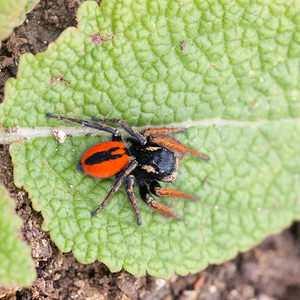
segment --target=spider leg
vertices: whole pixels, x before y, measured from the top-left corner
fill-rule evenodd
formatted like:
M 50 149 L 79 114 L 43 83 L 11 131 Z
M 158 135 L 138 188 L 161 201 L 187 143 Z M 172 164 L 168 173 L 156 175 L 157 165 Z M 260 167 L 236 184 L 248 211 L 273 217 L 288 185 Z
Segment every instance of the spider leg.
M 161 188 L 158 182 L 154 181 L 150 183 L 150 191 L 157 196 L 162 197 L 170 196 L 179 198 L 183 198 L 195 200 L 199 199 L 199 197 L 185 193 L 184 192 L 172 189 L 165 188 Z
M 132 136 L 136 138 L 140 143 L 140 144 L 144 145 L 146 144 L 147 140 L 144 136 L 144 135 L 137 131 L 132 129 L 124 120 L 120 119 L 100 119 L 96 117 L 93 117 L 92 120 L 96 122 L 111 123 L 115 123 L 119 125 L 120 126 Z
M 110 133 L 113 135 L 113 140 L 119 141 L 121 140 L 121 136 L 119 131 L 116 129 L 107 125 L 103 124 L 96 124 L 96 123 L 84 120 L 67 117 L 62 116 L 60 115 L 56 115 L 51 113 L 47 113 L 47 117 L 50 118 L 54 118 L 60 120 L 67 121 L 80 124 L 80 125 L 92 128 Z
M 153 199 L 149 193 L 147 186 L 144 184 L 145 185 L 140 185 L 140 193 L 141 197 L 145 202 L 146 204 L 155 210 L 157 210 L 162 213 L 179 220 L 183 219 L 181 217 L 176 215 L 176 213 L 172 211 L 166 206 Z
M 108 201 L 112 196 L 115 192 L 117 192 L 120 187 L 129 174 L 136 168 L 138 164 L 137 161 L 133 160 L 133 161 L 128 164 L 128 165 L 124 170 L 118 177 L 110 191 L 104 200 L 99 206 L 98 208 L 91 213 L 93 215 L 91 216 L 96 216 L 99 211 L 106 205 Z
M 181 132 L 185 132 L 188 130 L 185 128 L 166 128 L 162 127 L 160 128 L 148 128 L 144 130 L 141 132 L 144 136 L 157 135 L 163 135 L 171 133 Z
M 209 161 L 210 159 L 209 157 L 189 148 L 188 147 L 183 145 L 177 140 L 173 137 L 165 135 L 150 135 L 150 141 L 158 144 L 162 146 L 163 146 L 171 151 L 175 152 L 179 152 L 183 154 L 187 152 L 204 160 Z
M 140 225 L 142 224 L 140 216 L 140 213 L 137 206 L 136 202 L 136 198 L 134 194 L 133 190 L 135 183 L 135 179 L 134 175 L 129 175 L 127 178 L 127 184 L 126 188 L 129 199 L 134 210 L 137 218 L 137 224 Z

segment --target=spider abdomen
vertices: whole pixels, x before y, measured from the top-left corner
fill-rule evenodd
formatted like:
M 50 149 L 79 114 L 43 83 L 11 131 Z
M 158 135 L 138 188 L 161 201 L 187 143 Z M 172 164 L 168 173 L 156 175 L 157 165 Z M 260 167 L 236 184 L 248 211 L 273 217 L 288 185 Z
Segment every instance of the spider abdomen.
M 81 159 L 81 166 L 84 172 L 91 176 L 99 178 L 103 178 L 110 177 L 116 174 L 122 170 L 129 162 L 130 158 L 127 152 L 126 146 L 123 143 L 115 141 L 105 142 L 96 145 L 88 149 L 85 153 Z

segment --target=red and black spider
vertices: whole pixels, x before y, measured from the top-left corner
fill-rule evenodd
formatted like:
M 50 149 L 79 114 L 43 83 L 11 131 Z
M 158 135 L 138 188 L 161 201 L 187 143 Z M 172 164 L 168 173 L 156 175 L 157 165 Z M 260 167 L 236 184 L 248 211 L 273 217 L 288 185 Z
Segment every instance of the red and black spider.
M 178 132 L 186 132 L 185 128 L 149 128 L 139 132 L 134 130 L 124 121 L 120 119 L 104 119 L 92 118 L 93 122 L 56 115 L 48 113 L 46 117 L 73 122 L 89 127 L 104 131 L 112 134 L 112 141 L 100 143 L 88 149 L 83 156 L 77 168 L 91 176 L 101 178 L 116 176 L 116 180 L 112 188 L 104 200 L 97 209 L 92 212 L 93 217 L 101 210 L 116 191 L 118 191 L 122 183 L 126 180 L 126 188 L 128 196 L 137 218 L 137 224 L 141 225 L 141 219 L 133 189 L 136 181 L 139 187 L 141 197 L 145 202 L 150 207 L 176 219 L 182 219 L 164 205 L 153 199 L 150 193 L 160 197 L 169 196 L 191 199 L 197 199 L 197 197 L 180 191 L 160 187 L 159 181 L 166 182 L 173 182 L 176 178 L 177 169 L 179 164 L 179 160 L 183 157 L 185 153 L 189 153 L 202 159 L 208 161 L 209 157 L 199 153 L 183 145 L 177 139 L 167 134 Z M 104 124 L 98 124 L 94 122 L 111 123 L 116 123 L 131 135 L 124 143 L 120 133 L 117 129 Z

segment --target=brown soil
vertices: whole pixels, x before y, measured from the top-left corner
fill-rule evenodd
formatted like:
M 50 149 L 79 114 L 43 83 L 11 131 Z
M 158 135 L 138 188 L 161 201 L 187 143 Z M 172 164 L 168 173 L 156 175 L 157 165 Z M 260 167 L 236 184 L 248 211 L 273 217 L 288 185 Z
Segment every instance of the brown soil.
M 32 210 L 31 204 L 26 192 L 15 187 L 13 181 L 13 169 L 7 146 L 0 145 L 0 182 L 4 184 L 16 202 L 17 212 L 22 218 L 24 222 L 23 230 L 24 238 L 32 248 L 32 253 L 38 273 L 38 278 L 31 288 L 18 290 L 15 294 L 0 289 L 0 297 L 6 294 L 7 299 L 148 299 L 162 299 L 166 300 L 177 299 L 183 300 L 192 299 L 246 299 L 271 300 L 276 299 L 293 300 L 300 299 L 300 224 L 296 223 L 290 228 L 279 234 L 268 238 L 263 243 L 247 253 L 240 255 L 235 259 L 220 266 L 211 266 L 201 273 L 184 277 L 175 275 L 172 279 L 167 281 L 149 276 L 137 278 L 124 271 L 117 273 L 111 273 L 106 266 L 98 262 L 87 265 L 79 264 L 71 254 L 62 254 L 51 241 L 48 234 L 41 230 L 42 218 L 40 214 Z M 75 15 L 81 0 L 42 0 L 27 17 L 24 23 L 19 27 L 4 41 L 0 50 L 0 103 L 3 99 L 4 84 L 7 79 L 16 76 L 19 57 L 26 52 L 37 53 L 45 50 L 50 42 L 54 41 L 65 28 L 76 25 Z

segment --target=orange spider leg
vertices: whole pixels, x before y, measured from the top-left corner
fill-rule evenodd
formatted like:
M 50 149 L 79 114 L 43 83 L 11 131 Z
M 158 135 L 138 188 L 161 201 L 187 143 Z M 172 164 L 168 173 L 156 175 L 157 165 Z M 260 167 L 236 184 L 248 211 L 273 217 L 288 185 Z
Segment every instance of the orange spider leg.
M 161 188 L 159 183 L 157 181 L 153 181 L 150 185 L 150 191 L 157 196 L 162 197 L 170 196 L 173 197 L 180 198 L 184 198 L 193 200 L 197 200 L 200 198 L 197 196 L 191 195 L 177 190 L 166 188 Z
M 183 219 L 179 216 L 178 216 L 171 210 L 166 206 L 153 199 L 149 193 L 148 189 L 146 185 L 142 185 L 144 186 L 140 186 L 140 193 L 141 197 L 145 202 L 146 204 L 155 210 L 157 210 L 162 213 L 179 220 Z
M 185 128 L 167 128 L 161 127 L 163 128 L 148 128 L 144 130 L 141 132 L 144 136 L 157 135 L 162 135 L 170 133 L 182 132 L 186 132 L 188 130 Z
M 210 159 L 209 157 L 187 147 L 178 142 L 175 138 L 169 136 L 157 135 L 151 135 L 150 137 L 150 141 L 158 144 L 161 145 L 174 152 L 178 151 L 182 153 L 186 153 L 186 152 L 198 157 L 204 160 L 209 161 Z
M 192 195 L 185 193 L 184 192 L 172 189 L 156 187 L 154 188 L 155 192 L 155 196 L 156 195 L 160 197 L 173 196 L 171 197 L 183 198 L 195 200 L 199 199 L 199 197 L 197 196 Z

